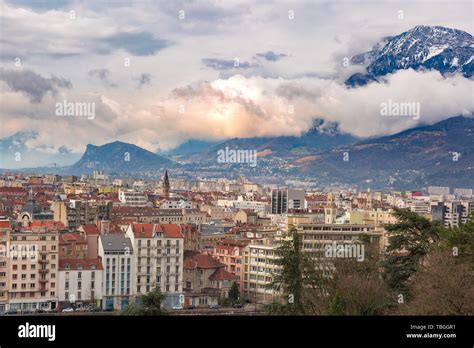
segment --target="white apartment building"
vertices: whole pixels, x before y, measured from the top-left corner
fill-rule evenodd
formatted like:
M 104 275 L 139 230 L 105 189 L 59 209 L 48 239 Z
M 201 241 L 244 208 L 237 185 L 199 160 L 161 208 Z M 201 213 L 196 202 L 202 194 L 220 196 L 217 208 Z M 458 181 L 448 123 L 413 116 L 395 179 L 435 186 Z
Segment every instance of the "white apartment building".
M 132 285 L 133 269 L 132 265 L 134 252 L 131 241 L 123 234 L 109 234 L 100 236 L 98 255 L 102 259 L 103 269 L 102 296 L 103 294 L 102 308 L 109 310 L 120 310 L 125 308 L 131 301 L 134 295 Z
M 279 290 L 273 289 L 269 286 L 274 280 L 274 275 L 281 272 L 281 266 L 276 264 L 275 261 L 278 257 L 276 254 L 277 245 L 270 239 L 265 239 L 260 243 L 254 241 L 244 248 L 243 275 L 242 289 L 244 297 L 256 305 L 279 301 L 281 294 Z
M 148 201 L 146 196 L 143 192 L 134 190 L 130 190 L 120 189 L 118 193 L 118 197 L 121 203 L 121 205 L 125 206 L 136 207 L 144 207 L 148 205 Z
M 134 255 L 133 270 L 134 275 L 133 282 L 134 292 L 136 296 L 147 293 L 156 287 L 160 288 L 161 292 L 167 295 L 163 305 L 168 308 L 180 304 L 180 295 L 182 294 L 183 272 L 184 238 L 179 225 L 173 224 L 137 223 L 131 223 L 128 228 L 126 234 L 131 241 L 135 251 Z
M 103 267 L 101 259 L 64 259 L 59 261 L 59 271 L 58 294 L 60 305 L 64 307 L 72 306 L 76 308 L 80 308 L 86 304 L 90 304 L 98 308 L 102 308 L 102 295 Z
M 187 200 L 181 199 L 170 199 L 163 201 L 160 205 L 160 209 L 192 209 L 192 202 Z
M 270 211 L 270 204 L 264 202 L 244 200 L 242 196 L 239 196 L 237 200 L 218 199 L 217 206 L 224 207 L 231 207 L 237 210 L 242 210 L 249 209 L 254 211 L 261 217 L 265 217 Z

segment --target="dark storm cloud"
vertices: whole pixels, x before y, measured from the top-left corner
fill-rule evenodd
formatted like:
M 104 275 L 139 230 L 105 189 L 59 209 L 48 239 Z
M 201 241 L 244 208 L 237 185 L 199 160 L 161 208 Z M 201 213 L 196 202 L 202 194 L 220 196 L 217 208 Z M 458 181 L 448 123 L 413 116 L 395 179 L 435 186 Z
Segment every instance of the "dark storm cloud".
M 8 87 L 13 91 L 17 92 L 21 92 L 28 96 L 31 102 L 37 103 L 41 102 L 42 98 L 49 92 L 54 95 L 56 94 L 59 88 L 71 88 L 72 86 L 71 82 L 63 78 L 59 78 L 54 76 L 50 78 L 45 78 L 38 74 L 30 70 L 15 70 L 0 68 L 0 80 L 5 82 Z

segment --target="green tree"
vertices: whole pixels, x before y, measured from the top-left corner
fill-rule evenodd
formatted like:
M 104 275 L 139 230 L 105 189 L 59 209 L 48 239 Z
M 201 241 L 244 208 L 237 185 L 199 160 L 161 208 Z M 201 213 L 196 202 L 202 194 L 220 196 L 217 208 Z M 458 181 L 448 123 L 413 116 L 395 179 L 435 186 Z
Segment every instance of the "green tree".
M 150 292 L 140 296 L 140 303 L 136 304 L 130 304 L 122 311 L 121 315 L 136 316 L 156 316 L 167 315 L 168 313 L 161 305 L 166 296 L 162 294 L 159 288 L 155 288 Z
M 281 290 L 285 300 L 284 309 L 290 314 L 303 314 L 305 313 L 302 296 L 304 285 L 303 268 L 306 262 L 306 258 L 301 251 L 301 243 L 296 228 L 292 226 L 289 232 L 289 238 L 285 240 L 281 241 L 281 245 L 277 248 L 276 253 L 277 258 L 275 261 L 276 265 L 281 266 L 281 272 L 275 275 L 273 283 L 270 285 Z
M 468 218 L 467 222 L 463 224 L 456 228 L 446 228 L 441 231 L 440 240 L 441 238 L 441 246 L 446 249 L 451 251 L 456 256 L 463 259 L 474 267 L 474 211 Z
M 440 222 L 433 222 L 407 209 L 400 209 L 396 208 L 393 214 L 398 219 L 396 223 L 384 225 L 389 237 L 386 257 L 383 263 L 384 271 L 384 278 L 390 289 L 407 297 L 410 297 L 409 281 L 416 271 L 423 258 L 429 251 L 432 244 L 438 242 L 440 233 L 443 228 Z
M 240 295 L 239 297 L 239 288 L 236 282 L 233 282 L 233 283 L 229 291 L 228 297 L 232 305 L 239 302 Z

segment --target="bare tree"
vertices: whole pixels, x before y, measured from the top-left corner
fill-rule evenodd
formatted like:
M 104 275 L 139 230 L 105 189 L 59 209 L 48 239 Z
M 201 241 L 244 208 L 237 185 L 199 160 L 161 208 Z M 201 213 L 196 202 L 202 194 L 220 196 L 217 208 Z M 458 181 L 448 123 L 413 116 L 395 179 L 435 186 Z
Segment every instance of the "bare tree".
M 413 300 L 400 308 L 400 313 L 404 314 L 421 315 L 474 315 L 474 271 L 466 260 L 455 256 L 452 252 L 438 249 L 431 252 L 413 279 Z

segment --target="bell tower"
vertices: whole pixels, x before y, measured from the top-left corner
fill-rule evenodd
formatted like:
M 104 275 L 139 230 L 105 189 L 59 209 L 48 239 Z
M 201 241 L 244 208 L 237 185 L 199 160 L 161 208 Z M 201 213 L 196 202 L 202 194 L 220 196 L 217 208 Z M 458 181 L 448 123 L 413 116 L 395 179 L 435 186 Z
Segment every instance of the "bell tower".
M 170 186 L 168 174 L 166 169 L 164 179 L 162 186 L 162 191 L 164 195 L 167 199 L 169 198 L 170 188 Z

